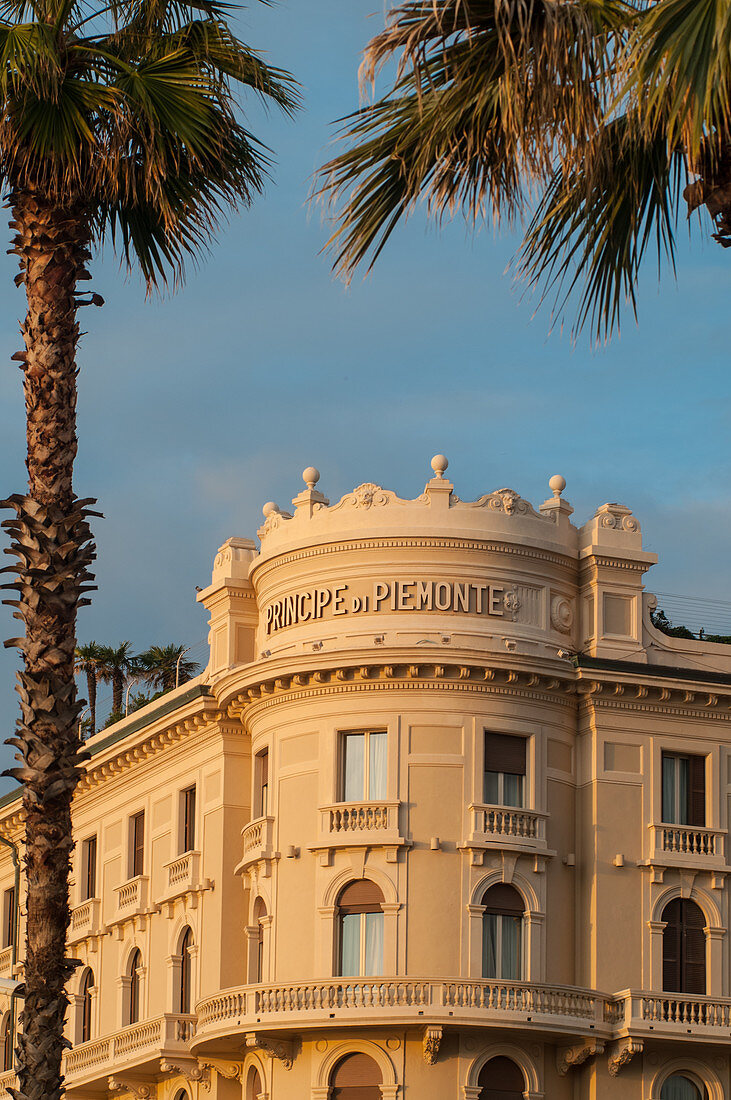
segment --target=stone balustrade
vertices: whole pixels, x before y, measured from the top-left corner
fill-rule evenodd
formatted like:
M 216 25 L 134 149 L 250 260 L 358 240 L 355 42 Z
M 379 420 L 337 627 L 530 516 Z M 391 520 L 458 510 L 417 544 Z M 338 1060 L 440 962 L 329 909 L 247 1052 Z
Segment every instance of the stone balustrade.
M 520 808 L 481 804 L 472 804 L 470 808 L 472 815 L 472 830 L 474 836 L 482 835 L 486 837 L 504 840 L 517 839 L 545 844 L 546 838 L 545 829 L 547 814 L 537 811 Z
M 398 802 L 386 802 L 368 801 L 360 803 L 339 803 L 321 809 L 323 829 L 330 834 L 344 834 L 356 832 L 386 831 L 398 834 Z
M 662 992 L 627 990 L 615 996 L 614 1001 L 618 1009 L 615 1029 L 619 1035 L 676 1038 L 692 1035 L 695 1040 L 728 1043 L 731 1026 L 731 998 L 717 998 Z
M 701 859 L 708 856 L 712 859 L 725 858 L 725 833 L 721 831 L 693 826 L 669 824 L 653 825 L 654 843 L 655 854 L 659 852 Z
M 271 860 L 274 856 L 274 831 L 275 819 L 271 817 L 260 817 L 247 824 L 242 831 L 243 849 L 243 857 L 236 870 L 239 874 L 247 867 L 261 860 Z
M 88 936 L 100 934 L 102 930 L 101 925 L 101 901 L 97 898 L 91 898 L 83 901 L 72 909 L 69 933 L 69 942 L 76 942 Z
M 117 914 L 122 917 L 131 916 L 145 911 L 148 904 L 148 892 L 149 880 L 147 876 L 142 875 L 131 879 L 116 888 L 117 900 Z
M 354 977 L 329 979 L 321 982 L 257 985 L 227 990 L 205 999 L 198 1006 L 198 1024 L 194 1047 L 204 1044 L 206 1040 L 249 1027 L 278 1029 L 344 1025 L 362 1022 L 449 1023 L 492 1023 L 499 1026 L 534 1027 L 575 1034 L 612 1034 L 605 1018 L 606 997 L 589 990 L 520 982 Z
M 113 1034 L 78 1045 L 66 1054 L 64 1060 L 64 1072 L 69 1088 L 123 1069 L 139 1069 L 156 1066 L 161 1058 L 167 1055 L 188 1054 L 189 1044 L 195 1033 L 196 1019 L 195 1015 L 177 1015 L 167 1014 L 128 1026 Z
M 12 946 L 8 946 L 0 950 L 0 975 L 5 976 L 11 976 L 12 958 Z
M 0 1072 L 0 1100 L 11 1100 L 11 1095 L 8 1088 L 17 1088 L 17 1080 L 15 1072 L 12 1070 Z

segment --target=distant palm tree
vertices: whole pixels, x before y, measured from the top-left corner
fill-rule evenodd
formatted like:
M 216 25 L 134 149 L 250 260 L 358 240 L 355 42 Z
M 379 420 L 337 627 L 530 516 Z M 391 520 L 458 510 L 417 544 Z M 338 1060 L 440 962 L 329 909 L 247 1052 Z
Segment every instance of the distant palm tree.
M 75 647 L 75 672 L 85 674 L 87 683 L 87 698 L 89 713 L 89 736 L 93 736 L 96 730 L 96 706 L 97 684 L 99 669 L 99 660 L 103 648 L 93 641 L 85 645 Z
M 67 997 L 63 986 L 72 969 L 66 960 L 69 860 L 72 847 L 71 802 L 81 763 L 74 671 L 77 609 L 84 604 L 95 550 L 88 521 L 90 501 L 75 497 L 72 474 L 76 451 L 78 307 L 103 304 L 100 295 L 79 296 L 79 282 L 90 278 L 86 264 L 105 239 L 120 250 L 125 267 L 139 266 L 150 290 L 183 277 L 185 261 L 205 253 L 226 213 L 248 205 L 263 188 L 270 162 L 266 150 L 243 126 L 238 108 L 239 93 L 248 91 L 291 112 L 298 100 L 289 75 L 268 66 L 233 34 L 224 0 L 120 0 L 96 4 L 80 0 L 4 0 L 0 7 L 0 178 L 4 199 L 12 210 L 12 240 L 27 301 L 22 350 L 15 355 L 23 372 L 27 430 L 28 491 L 4 502 L 16 515 L 5 522 L 16 558 L 15 598 L 26 636 L 13 640 L 24 655 L 20 682 L 23 720 L 13 741 L 24 763 L 13 772 L 23 784 L 27 886 L 25 996 L 18 1045 L 19 1088 L 15 1096 L 24 1100 L 57 1100 L 62 1090 L 60 1071 Z
M 136 658 L 132 651 L 131 641 L 125 641 L 115 648 L 111 646 L 100 646 L 98 657 L 98 680 L 112 685 L 112 712 L 118 716 L 122 713 L 124 689 L 129 675 L 136 669 Z
M 338 269 L 349 277 L 360 264 L 373 265 L 397 224 L 423 202 L 437 222 L 462 212 L 469 224 L 527 222 L 518 269 L 530 284 L 553 296 L 560 314 L 577 294 L 577 329 L 588 321 L 599 338 L 616 329 L 625 301 L 636 309 L 636 284 L 647 249 L 674 261 L 677 218 L 705 206 L 717 242 L 731 246 L 731 6 L 724 0 L 407 0 L 390 9 L 384 30 L 366 48 L 362 76 L 369 82 L 385 67 L 396 74 L 387 91 L 346 119 L 342 135 L 347 147 L 324 166 L 321 189 L 337 210 L 337 222 L 330 243 Z
M 162 646 L 152 646 L 146 651 L 138 655 L 136 662 L 136 668 L 150 685 L 168 691 L 190 679 L 200 668 L 199 663 L 182 657 L 187 647 L 173 644 Z

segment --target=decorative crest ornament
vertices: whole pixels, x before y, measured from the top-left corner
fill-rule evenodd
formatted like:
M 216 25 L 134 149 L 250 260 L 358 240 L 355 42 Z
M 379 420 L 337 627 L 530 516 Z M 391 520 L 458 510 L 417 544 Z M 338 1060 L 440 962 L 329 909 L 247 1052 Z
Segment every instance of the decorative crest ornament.
M 443 1030 L 442 1026 L 430 1026 L 426 1027 L 423 1038 L 423 1055 L 425 1063 L 430 1066 L 435 1065 L 437 1060 L 443 1034 Z

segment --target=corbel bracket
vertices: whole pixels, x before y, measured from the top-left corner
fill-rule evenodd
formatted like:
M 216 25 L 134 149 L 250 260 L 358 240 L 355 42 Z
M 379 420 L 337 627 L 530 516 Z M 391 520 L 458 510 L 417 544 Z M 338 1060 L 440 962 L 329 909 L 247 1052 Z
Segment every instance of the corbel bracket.
M 269 1039 L 255 1032 L 250 1032 L 245 1035 L 245 1043 L 247 1050 L 256 1050 L 267 1054 L 271 1057 L 280 1060 L 283 1064 L 285 1069 L 291 1069 L 293 1062 L 293 1044 L 289 1041 Z
M 223 1059 L 210 1058 L 200 1059 L 200 1065 L 208 1069 L 212 1069 L 222 1077 L 228 1079 L 243 1079 L 244 1065 L 240 1063 L 233 1062 Z
M 193 1060 L 162 1058 L 160 1062 L 160 1073 L 172 1073 L 185 1077 L 186 1081 L 199 1083 L 206 1091 L 210 1091 L 211 1083 L 210 1069 L 207 1064 Z
M 581 1065 L 590 1058 L 602 1054 L 605 1048 L 605 1043 L 595 1039 L 590 1039 L 573 1045 L 558 1048 L 556 1055 L 557 1072 L 561 1076 L 565 1076 L 572 1067 Z
M 630 1062 L 634 1055 L 643 1051 L 644 1047 L 644 1041 L 637 1039 L 627 1038 L 620 1041 L 614 1048 L 608 1059 L 608 1067 L 609 1073 L 612 1077 L 616 1077 L 623 1066 Z
M 427 1026 L 424 1033 L 423 1040 L 423 1055 L 425 1063 L 430 1066 L 435 1065 L 437 1060 L 443 1034 L 443 1028 L 440 1026 Z
M 107 1082 L 109 1090 L 115 1092 L 129 1092 L 139 1100 L 149 1100 L 153 1093 L 154 1086 L 144 1083 L 137 1079 L 127 1077 L 115 1074 L 108 1077 Z

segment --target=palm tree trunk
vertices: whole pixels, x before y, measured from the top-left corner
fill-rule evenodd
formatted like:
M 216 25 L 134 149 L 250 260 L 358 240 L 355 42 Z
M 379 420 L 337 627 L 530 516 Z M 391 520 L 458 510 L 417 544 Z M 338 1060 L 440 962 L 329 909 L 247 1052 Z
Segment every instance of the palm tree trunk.
M 96 699 L 97 689 L 96 670 L 93 668 L 89 668 L 86 673 L 87 683 L 88 706 L 90 717 L 90 736 L 94 735 L 96 731 Z
M 124 689 L 124 676 L 121 669 L 115 667 L 112 677 L 112 688 L 113 694 L 112 707 L 113 713 L 117 715 L 121 714 L 122 708 L 122 701 Z
M 23 796 L 27 893 L 25 996 L 16 1051 L 20 1085 L 14 1096 L 29 1100 L 60 1100 L 64 1018 L 68 1000 L 63 986 L 73 970 L 64 960 L 69 916 L 68 882 L 72 841 L 70 805 L 81 763 L 74 667 L 76 613 L 91 576 L 87 569 L 95 555 L 88 522 L 90 501 L 76 499 L 71 483 L 76 451 L 76 347 L 79 337 L 75 296 L 77 280 L 83 276 L 89 237 L 87 214 L 81 202 L 53 201 L 41 192 L 23 191 L 12 195 L 14 250 L 18 256 L 29 309 L 21 329 L 26 349 L 14 357 L 22 362 L 27 419 L 28 496 L 15 495 L 3 504 L 14 508 L 16 517 L 3 523 L 11 532 L 18 579 L 9 586 L 17 591 L 17 616 L 25 623 L 25 638 L 11 640 L 23 653 L 23 670 L 18 674 L 22 717 L 14 743 L 24 764 L 10 772 L 25 784 Z

